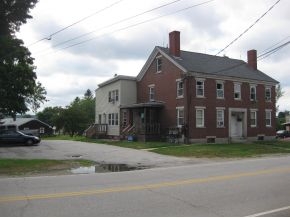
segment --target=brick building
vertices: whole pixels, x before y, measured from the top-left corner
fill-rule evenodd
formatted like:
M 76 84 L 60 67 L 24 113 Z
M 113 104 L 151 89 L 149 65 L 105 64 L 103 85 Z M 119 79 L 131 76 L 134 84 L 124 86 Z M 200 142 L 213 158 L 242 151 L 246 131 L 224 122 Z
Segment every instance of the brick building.
M 137 88 L 137 98 L 135 103 L 120 105 L 120 123 L 125 123 L 120 129 L 120 135 L 134 134 L 141 140 L 149 140 L 164 139 L 172 134 L 187 142 L 221 142 L 264 139 L 270 139 L 275 137 L 275 87 L 278 82 L 257 69 L 257 53 L 255 49 L 247 52 L 248 62 L 240 60 L 180 50 L 180 32 L 174 31 L 169 34 L 169 48 L 155 47 L 140 72 L 136 78 Z

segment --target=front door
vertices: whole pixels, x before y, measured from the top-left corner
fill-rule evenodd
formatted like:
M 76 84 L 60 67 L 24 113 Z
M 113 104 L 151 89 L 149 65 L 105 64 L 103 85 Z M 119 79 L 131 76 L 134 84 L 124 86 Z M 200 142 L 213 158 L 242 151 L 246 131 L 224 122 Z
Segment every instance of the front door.
M 232 112 L 231 116 L 230 129 L 231 127 L 230 134 L 231 132 L 230 136 L 233 138 L 240 138 L 244 136 L 243 131 L 244 127 L 243 129 L 244 117 L 244 113 L 240 112 Z

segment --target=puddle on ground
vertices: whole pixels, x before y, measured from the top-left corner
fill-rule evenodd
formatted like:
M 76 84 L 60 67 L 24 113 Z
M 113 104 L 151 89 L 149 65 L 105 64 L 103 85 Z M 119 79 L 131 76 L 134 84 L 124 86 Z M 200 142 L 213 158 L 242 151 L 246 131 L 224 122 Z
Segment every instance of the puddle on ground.
M 102 163 L 92 166 L 86 167 L 82 167 L 71 169 L 71 173 L 76 174 L 86 174 L 99 173 L 112 172 L 131 171 L 136 170 L 140 170 L 148 168 L 149 167 L 139 165 L 137 166 L 130 166 L 126 164 L 118 164 L 110 163 L 108 164 Z

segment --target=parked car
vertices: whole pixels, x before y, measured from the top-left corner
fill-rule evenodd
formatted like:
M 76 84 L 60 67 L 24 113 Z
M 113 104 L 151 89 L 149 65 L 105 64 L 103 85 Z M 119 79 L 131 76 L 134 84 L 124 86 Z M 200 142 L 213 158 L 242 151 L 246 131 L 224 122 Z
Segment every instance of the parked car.
M 13 130 L 3 130 L 1 131 L 0 132 L 0 144 L 16 144 L 31 145 L 38 144 L 41 140 L 40 138 L 35 136 L 29 135 L 27 135 L 19 131 Z
M 290 132 L 285 130 L 280 130 L 276 132 L 276 138 L 283 138 L 290 137 Z

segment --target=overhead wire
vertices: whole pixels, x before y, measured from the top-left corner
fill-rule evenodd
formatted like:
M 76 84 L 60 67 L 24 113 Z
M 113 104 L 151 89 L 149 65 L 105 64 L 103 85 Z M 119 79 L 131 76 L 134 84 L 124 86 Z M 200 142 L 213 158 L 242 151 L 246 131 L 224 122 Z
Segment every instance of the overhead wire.
M 162 15 L 152 18 L 130 25 L 118 29 L 101 35 L 93 37 L 71 45 L 58 49 L 54 51 L 53 52 L 59 52 L 57 51 L 63 50 L 76 46 L 86 43 L 100 37 L 111 34 L 117 32 L 125 30 L 139 25 L 153 21 L 170 15 L 179 13 L 183 11 L 188 10 L 192 8 L 200 6 L 214 1 L 216 0 L 209 0 L 207 1 L 189 6 L 178 10 L 171 13 L 166 14 Z M 48 54 L 53 53 L 51 52 L 49 52 Z M 45 55 L 47 55 L 46 53 Z
M 132 16 L 110 24 L 97 29 L 91 31 L 80 35 L 75 37 L 61 42 L 52 46 L 52 48 L 55 48 L 59 46 L 67 43 L 84 37 L 92 34 L 98 31 L 111 27 L 124 22 L 135 18 L 145 14 L 159 9 L 170 5 L 178 2 L 183 0 L 175 0 L 173 1 L 159 6 L 142 12 L 138 14 Z
M 261 60 L 268 57 L 269 56 L 275 53 L 281 49 L 289 44 L 290 44 L 290 40 L 286 42 L 281 45 L 278 46 L 272 49 L 271 50 L 264 53 L 258 56 L 258 59 Z
M 97 14 L 102 12 L 108 9 L 113 7 L 114 5 L 118 4 L 124 0 L 120 0 L 118 1 L 113 3 L 93 13 L 80 19 L 56 31 L 41 39 L 36 41 L 36 42 L 29 44 L 28 47 L 32 46 L 44 40 L 51 40 L 53 36 L 54 36 L 59 33 L 62 32 L 67 29 L 88 19 L 96 15 Z
M 281 45 L 278 46 L 262 54 L 257 57 L 257 61 L 259 61 L 275 53 L 284 47 L 290 44 L 290 40 L 286 42 Z M 241 61 L 241 63 L 235 65 L 222 69 L 212 72 L 213 73 L 217 73 L 230 70 L 236 68 L 240 66 L 245 65 L 245 62 Z M 272 45 L 271 47 L 273 47 Z M 268 50 L 267 48 L 266 50 Z
M 217 53 L 214 55 L 216 56 L 225 50 L 240 38 L 247 32 L 255 25 L 269 12 L 282 0 L 279 0 L 277 1 L 264 13 L 252 24 L 247 28 L 237 37 L 233 40 Z

